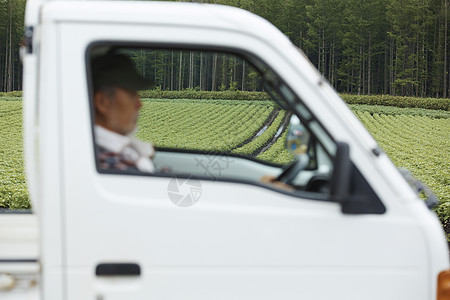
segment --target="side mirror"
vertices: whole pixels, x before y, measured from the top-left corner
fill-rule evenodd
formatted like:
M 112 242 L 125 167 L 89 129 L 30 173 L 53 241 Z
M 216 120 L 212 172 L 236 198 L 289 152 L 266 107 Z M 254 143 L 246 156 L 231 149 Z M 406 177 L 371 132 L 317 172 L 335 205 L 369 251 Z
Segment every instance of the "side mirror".
M 309 137 L 309 132 L 305 129 L 300 120 L 296 115 L 292 115 L 290 119 L 287 136 L 286 143 L 286 148 L 292 153 L 297 156 L 301 155 L 306 153 L 308 149 Z
M 334 201 L 342 203 L 348 198 L 350 194 L 351 172 L 351 163 L 349 153 L 349 145 L 345 143 L 341 142 L 336 142 L 336 151 L 335 156 L 333 162 L 333 171 L 332 173 L 329 192 L 331 197 Z
M 371 187 L 363 177 L 359 171 L 355 168 L 350 159 L 350 153 L 349 145 L 341 142 L 336 142 L 336 151 L 333 163 L 333 170 L 330 183 L 329 193 L 332 200 L 341 204 L 341 211 L 345 214 L 382 214 L 386 212 L 386 208 L 375 193 Z

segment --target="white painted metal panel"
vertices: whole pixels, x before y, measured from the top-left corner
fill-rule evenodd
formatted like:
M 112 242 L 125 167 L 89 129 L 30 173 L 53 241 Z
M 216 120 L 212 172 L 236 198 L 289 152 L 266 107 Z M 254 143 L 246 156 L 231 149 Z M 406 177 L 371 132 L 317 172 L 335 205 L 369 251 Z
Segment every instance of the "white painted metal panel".
M 254 52 L 283 75 L 295 76 L 294 72 L 282 71 L 287 63 L 277 52 L 260 39 L 237 32 L 158 25 L 81 24 L 74 22 L 60 24 L 62 96 L 62 144 L 64 151 L 64 187 L 68 299 L 91 298 L 99 295 L 112 299 L 152 297 L 156 299 L 230 299 L 296 299 L 300 298 L 329 299 L 426 299 L 430 287 L 427 283 L 426 248 L 418 226 L 400 207 L 398 203 L 387 203 L 389 211 L 384 215 L 353 216 L 343 215 L 338 204 L 303 199 L 278 193 L 258 186 L 234 183 L 201 181 L 202 195 L 198 203 L 190 208 L 175 207 L 168 198 L 167 189 L 170 179 L 147 176 L 101 175 L 96 172 L 94 163 L 85 64 L 85 51 L 90 42 L 97 40 L 132 41 L 159 41 L 234 47 Z M 142 276 L 133 278 L 97 278 L 94 272 L 96 266 L 103 262 L 131 262 L 141 265 Z M 302 83 L 302 77 L 288 79 L 303 84 L 303 88 L 311 91 L 304 100 L 319 103 L 324 101 L 308 82 Z M 327 111 L 328 123 L 339 119 L 331 111 Z M 343 121 L 338 121 L 334 125 L 340 129 Z
M 39 256 L 39 250 L 38 220 L 36 214 L 16 214 L 10 213 L 4 214 L 0 213 L 0 239 L 1 243 L 0 250 L 0 260 L 37 260 Z

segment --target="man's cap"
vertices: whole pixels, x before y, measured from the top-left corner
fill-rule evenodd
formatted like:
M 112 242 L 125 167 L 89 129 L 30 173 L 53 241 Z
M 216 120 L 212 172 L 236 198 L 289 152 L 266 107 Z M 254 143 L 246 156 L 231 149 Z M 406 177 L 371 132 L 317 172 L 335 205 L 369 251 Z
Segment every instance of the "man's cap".
M 97 91 L 102 88 L 109 87 L 114 87 L 118 86 L 131 91 L 137 91 L 149 88 L 153 86 L 153 81 L 144 78 L 139 74 L 130 58 L 125 55 L 108 53 L 108 54 L 103 55 L 93 58 L 91 63 L 92 69 L 92 74 L 94 87 L 94 91 Z

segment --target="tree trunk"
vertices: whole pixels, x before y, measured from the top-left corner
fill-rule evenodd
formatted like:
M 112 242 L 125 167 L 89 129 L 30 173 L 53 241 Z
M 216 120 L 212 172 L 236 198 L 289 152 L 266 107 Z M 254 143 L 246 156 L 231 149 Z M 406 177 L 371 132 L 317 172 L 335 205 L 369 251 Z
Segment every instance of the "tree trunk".
M 194 52 L 190 51 L 189 60 L 189 88 L 192 89 L 193 89 L 194 85 L 194 68 L 193 63 L 194 65 L 193 58 L 193 53 Z
M 157 84 L 157 67 L 158 69 L 157 62 L 157 55 L 155 51 L 153 58 L 154 62 L 154 69 L 153 67 L 154 72 L 153 76 L 154 80 L 155 87 Z
M 351 78 L 350 76 L 350 72 L 347 72 L 347 93 L 350 93 L 350 82 Z M 353 77 L 353 74 L 352 75 Z
M 427 39 L 427 34 L 428 30 L 425 30 L 424 34 L 422 36 L 422 46 L 423 64 L 423 70 L 426 75 L 424 77 L 427 75 L 428 65 L 428 59 L 427 50 L 425 47 L 425 42 Z M 420 97 L 424 97 L 427 92 L 427 82 L 426 78 L 422 78 L 421 81 L 422 81 L 422 85 Z
M 369 32 L 368 41 L 368 58 L 367 75 L 367 95 L 370 95 L 371 91 L 371 71 L 372 73 L 371 66 L 371 37 Z
M 227 87 L 227 78 L 226 74 L 227 64 L 227 60 L 225 54 L 223 54 L 222 57 L 222 76 L 221 81 L 222 79 L 221 86 L 222 89 Z
M 384 50 L 384 72 L 383 77 L 384 81 L 383 92 L 384 94 L 388 94 L 388 73 L 389 75 L 388 66 L 388 54 L 389 50 L 385 39 Z
M 331 81 L 333 86 L 337 88 L 336 75 L 336 40 L 337 39 L 333 38 L 333 48 L 331 64 L 332 66 L 331 73 Z
M 395 95 L 394 74 L 394 67 L 395 69 L 394 60 L 394 41 L 392 37 L 390 40 L 391 45 L 389 46 L 391 47 L 390 54 L 390 93 L 391 95 Z
M 173 91 L 174 87 L 174 52 L 172 49 L 171 54 L 171 63 L 170 80 L 170 90 Z
M 12 91 L 12 6 L 10 3 L 9 30 L 9 42 L 8 40 L 9 47 L 8 54 L 7 73 L 7 78 L 6 91 L 8 92 Z
M 199 84 L 200 90 L 204 90 L 203 85 L 203 54 L 201 51 L 200 56 L 200 62 L 199 79 Z
M 326 59 L 325 57 L 326 53 L 325 48 L 325 28 L 322 28 L 322 66 L 323 72 L 322 72 L 325 76 L 326 67 L 327 67 L 326 63 Z
M 326 29 L 322 28 L 322 71 L 323 75 L 325 75 L 326 69 L 326 61 L 325 56 L 326 58 L 325 47 L 325 30 Z
M 416 70 L 415 74 L 416 78 L 415 93 L 414 93 L 417 98 L 419 95 L 420 84 L 419 77 L 420 63 L 421 59 L 420 52 L 420 39 L 419 32 L 417 32 L 416 37 Z
M 447 66 L 447 47 L 448 19 L 448 0 L 444 0 L 444 13 L 445 17 L 444 24 L 444 54 L 443 81 L 443 98 L 447 98 L 447 71 L 448 73 Z
M 331 58 L 332 52 L 332 42 L 331 42 L 329 50 L 329 54 L 328 57 L 329 55 L 328 64 L 328 76 L 327 76 L 331 84 L 332 84 L 332 69 L 331 71 L 332 65 L 332 56 Z
M 363 48 L 361 43 L 360 46 L 360 66 L 358 77 L 358 83 L 357 94 L 360 95 L 361 95 L 362 80 L 364 79 L 362 78 L 363 72 Z
M 241 90 L 244 91 L 246 90 L 246 63 L 244 59 L 243 63 L 242 72 L 242 83 Z
M 237 60 L 235 56 L 233 59 L 233 82 L 237 82 Z
M 183 88 L 182 76 L 183 70 L 183 53 L 181 52 L 180 51 L 179 67 L 178 90 L 180 90 L 180 92 Z
M 217 67 L 217 53 L 214 53 L 213 56 L 212 77 L 212 85 L 211 89 L 212 91 L 216 91 L 216 85 Z
M 5 42 L 5 59 L 4 68 L 3 85 L 3 91 L 6 91 L 7 82 L 8 72 L 8 31 L 8 27 L 6 27 Z
M 321 42 L 319 39 L 318 48 L 318 64 L 317 69 L 318 69 L 320 73 L 321 71 Z M 319 37 L 321 37 L 321 30 L 319 26 Z

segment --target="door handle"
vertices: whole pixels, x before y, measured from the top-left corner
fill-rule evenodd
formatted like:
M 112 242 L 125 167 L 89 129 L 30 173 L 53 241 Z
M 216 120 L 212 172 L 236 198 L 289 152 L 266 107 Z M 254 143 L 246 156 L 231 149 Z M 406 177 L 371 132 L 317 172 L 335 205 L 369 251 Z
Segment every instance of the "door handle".
M 102 263 L 97 265 L 95 273 L 96 273 L 96 276 L 140 276 L 141 272 L 140 266 L 138 264 L 134 263 Z

